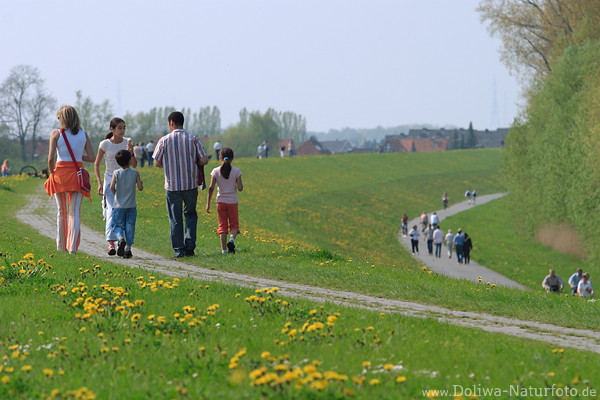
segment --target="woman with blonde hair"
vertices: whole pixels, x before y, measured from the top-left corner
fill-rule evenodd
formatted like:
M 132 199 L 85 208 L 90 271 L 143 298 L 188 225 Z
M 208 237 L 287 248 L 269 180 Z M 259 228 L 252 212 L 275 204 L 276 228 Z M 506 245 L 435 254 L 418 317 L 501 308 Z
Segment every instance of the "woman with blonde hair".
M 80 242 L 80 208 L 83 196 L 90 198 L 90 193 L 81 190 L 74 161 L 77 163 L 77 167 L 83 167 L 83 161 L 94 163 L 95 159 L 90 140 L 87 134 L 81 127 L 80 120 L 75 108 L 71 106 L 63 106 L 57 112 L 60 128 L 52 131 L 49 142 L 48 169 L 50 175 L 45 184 L 46 193 L 55 198 L 58 210 L 57 215 L 57 231 L 56 242 L 58 251 L 66 251 L 72 254 L 76 253 Z M 72 157 L 65 140 L 67 140 L 71 148 L 74 159 Z

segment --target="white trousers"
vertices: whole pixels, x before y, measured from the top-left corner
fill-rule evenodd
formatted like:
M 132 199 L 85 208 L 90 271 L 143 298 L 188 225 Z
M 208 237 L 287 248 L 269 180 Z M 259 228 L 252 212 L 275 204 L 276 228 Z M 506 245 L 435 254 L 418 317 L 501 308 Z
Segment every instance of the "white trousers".
M 83 196 L 80 192 L 63 192 L 54 194 L 57 205 L 57 231 L 56 242 L 58 251 L 67 251 L 70 253 L 75 253 L 79 247 L 80 241 L 80 209 Z

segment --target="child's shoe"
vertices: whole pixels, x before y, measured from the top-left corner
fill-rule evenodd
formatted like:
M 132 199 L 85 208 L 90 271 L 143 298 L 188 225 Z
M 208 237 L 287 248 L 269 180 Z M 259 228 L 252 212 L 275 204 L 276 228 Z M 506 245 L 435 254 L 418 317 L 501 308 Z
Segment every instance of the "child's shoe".
M 228 252 L 231 253 L 235 253 L 235 246 L 234 241 L 229 241 L 227 244 Z
M 113 256 L 116 254 L 115 241 L 109 241 L 108 248 L 108 252 L 107 252 L 109 256 Z
M 132 252 L 130 250 L 126 250 L 128 251 L 125 251 L 123 258 L 126 258 L 127 259 L 132 257 Z
M 116 252 L 118 256 L 123 257 L 125 253 L 125 249 L 126 243 L 125 239 L 119 239 L 118 244 L 117 252 Z

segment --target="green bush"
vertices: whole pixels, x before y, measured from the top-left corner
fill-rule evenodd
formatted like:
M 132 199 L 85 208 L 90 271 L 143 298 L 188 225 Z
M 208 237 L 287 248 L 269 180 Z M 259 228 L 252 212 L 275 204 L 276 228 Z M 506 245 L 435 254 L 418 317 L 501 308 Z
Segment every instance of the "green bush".
M 599 142 L 598 134 L 600 126 L 596 115 L 600 85 L 598 60 L 600 56 L 600 42 L 588 42 L 583 45 L 569 48 L 559 60 L 531 100 L 526 118 L 515 125 L 507 137 L 503 163 L 507 186 L 512 194 L 511 198 L 514 216 L 522 231 L 532 236 L 537 229 L 546 224 L 569 224 L 575 228 L 584 241 L 585 249 L 594 260 L 600 258 L 600 238 L 595 237 L 596 216 L 599 210 L 600 198 L 599 186 L 600 168 L 595 161 Z

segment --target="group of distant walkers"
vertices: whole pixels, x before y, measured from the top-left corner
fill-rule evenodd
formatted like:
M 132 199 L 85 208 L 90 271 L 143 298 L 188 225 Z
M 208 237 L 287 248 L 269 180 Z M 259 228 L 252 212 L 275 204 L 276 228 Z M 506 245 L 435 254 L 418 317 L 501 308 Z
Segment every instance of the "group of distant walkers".
M 472 240 L 466 232 L 459 228 L 455 236 L 450 228 L 446 234 L 441 229 L 437 212 L 433 212 L 430 217 L 425 211 L 420 216 L 421 229 L 419 230 L 417 225 L 414 225 L 410 231 L 408 231 L 408 216 L 404 214 L 401 222 L 403 237 L 409 236 L 411 241 L 411 248 L 413 256 L 419 254 L 419 238 L 422 233 L 427 244 L 428 254 L 433 255 L 437 258 L 441 258 L 443 244 L 446 244 L 448 257 L 451 258 L 454 251 L 455 252 L 458 263 L 470 264 L 470 254 L 473 247 Z
M 580 267 L 574 274 L 572 274 L 568 281 L 569 287 L 570 285 L 572 295 L 577 295 L 581 297 L 593 297 L 594 292 L 589 273 L 583 273 L 583 271 Z M 551 292 L 560 293 L 564 288 L 564 281 L 557 275 L 553 269 L 549 269 L 549 274 L 543 279 L 542 286 L 546 291 Z
M 144 142 L 140 142 L 133 147 L 133 154 L 139 162 L 139 166 L 144 168 L 146 161 L 149 167 L 154 166 L 154 161 L 153 154 L 156 147 L 152 139 L 148 144 L 144 144 Z
M 170 238 L 175 258 L 194 256 L 196 241 L 198 187 L 205 188 L 204 165 L 208 164 L 208 157 L 199 138 L 184 129 L 184 115 L 177 111 L 171 113 L 166 121 L 171 132 L 162 137 L 155 146 L 153 142 L 133 146 L 132 139 L 125 137 L 126 128 L 124 119 L 114 118 L 109 122 L 110 130 L 101 142 L 95 156 L 88 134 L 82 129 L 77 110 L 71 106 L 62 106 L 57 113 L 60 128 L 52 131 L 49 143 L 48 165 L 49 177 L 45 183 L 46 192 L 57 201 L 57 250 L 76 254 L 80 243 L 80 209 L 83 196 L 91 199 L 91 189 L 87 172 L 83 171 L 83 162 L 93 162 L 97 185 L 97 192 L 102 198 L 102 208 L 105 221 L 105 236 L 108 243 L 108 256 L 132 257 L 131 247 L 134 243 L 137 214 L 136 191 L 144 188 L 140 174 L 136 169 L 139 159 L 164 170 L 164 186 L 166 193 L 166 203 L 170 225 Z M 222 147 L 218 153 L 222 166 L 213 169 L 207 195 L 206 212 L 210 214 L 212 195 L 217 187 L 218 234 L 220 238 L 222 253 L 235 253 L 235 238 L 239 232 L 237 191 L 243 191 L 241 171 L 232 165 L 234 155 L 232 148 Z M 99 169 L 104 158 L 106 167 L 103 175 Z

